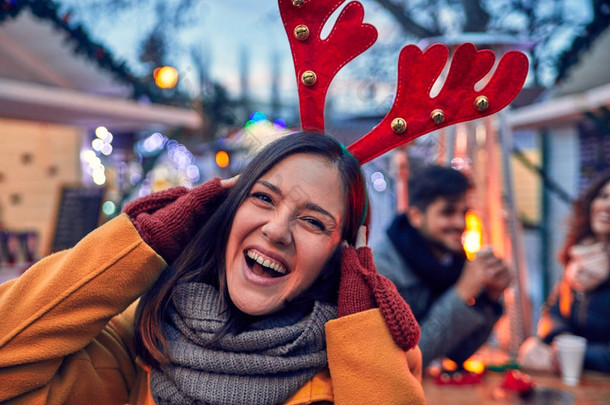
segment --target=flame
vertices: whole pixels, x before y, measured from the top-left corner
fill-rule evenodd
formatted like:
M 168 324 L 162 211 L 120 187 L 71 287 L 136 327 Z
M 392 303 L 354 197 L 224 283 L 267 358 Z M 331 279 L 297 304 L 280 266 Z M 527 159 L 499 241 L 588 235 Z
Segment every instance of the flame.
M 482 243 L 482 222 L 478 216 L 472 212 L 467 212 L 465 219 L 466 225 L 466 229 L 463 236 L 463 241 L 462 243 L 467 256 L 469 260 L 473 260 L 477 252 L 480 251 Z

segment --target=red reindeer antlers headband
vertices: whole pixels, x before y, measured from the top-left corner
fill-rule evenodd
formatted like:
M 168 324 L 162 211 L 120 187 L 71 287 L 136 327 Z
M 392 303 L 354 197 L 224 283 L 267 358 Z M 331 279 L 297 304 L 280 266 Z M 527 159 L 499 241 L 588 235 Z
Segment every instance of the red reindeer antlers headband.
M 347 148 L 361 164 L 365 163 L 402 144 L 430 132 L 450 125 L 491 115 L 505 107 L 515 98 L 523 86 L 528 70 L 528 58 L 520 51 L 509 51 L 501 58 L 493 75 L 485 87 L 478 91 L 474 89 L 475 84 L 490 72 L 495 62 L 495 54 L 489 50 L 477 50 L 472 43 L 464 43 L 457 48 L 451 62 L 449 72 L 442 89 L 436 97 L 430 97 L 430 90 L 442 71 L 448 59 L 448 48 L 441 44 L 434 44 L 423 52 L 415 45 L 407 45 L 401 50 L 398 63 L 398 82 L 394 104 L 384 119 L 367 134 Z M 346 0 L 278 0 L 280 12 L 290 44 L 296 73 L 300 105 L 301 126 L 304 131 L 324 132 L 324 107 L 327 90 L 336 73 L 346 64 L 371 46 L 377 38 L 377 32 L 374 26 L 363 23 L 364 9 L 360 2 L 352 1 L 342 10 L 329 36 L 323 41 L 320 36 L 322 28 L 331 15 Z

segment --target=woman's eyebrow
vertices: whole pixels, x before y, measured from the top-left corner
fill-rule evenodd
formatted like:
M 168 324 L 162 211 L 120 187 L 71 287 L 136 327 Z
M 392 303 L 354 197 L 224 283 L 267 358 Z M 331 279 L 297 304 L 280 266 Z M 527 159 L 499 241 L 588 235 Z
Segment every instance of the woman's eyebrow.
M 275 193 L 281 196 L 282 195 L 282 191 L 276 186 L 275 185 L 263 180 L 259 180 L 256 182 L 268 188 Z
M 305 208 L 311 210 L 318 212 L 324 215 L 329 217 L 333 222 L 334 223 L 336 223 L 335 216 L 334 216 L 330 213 L 315 203 L 308 202 L 305 204 Z
M 306 202 L 304 206 L 307 209 L 315 211 L 327 216 L 336 224 L 336 218 L 329 212 L 320 206 L 312 202 Z M 275 185 L 264 180 L 260 180 L 256 182 L 268 188 L 273 192 L 281 196 L 283 195 L 281 190 Z

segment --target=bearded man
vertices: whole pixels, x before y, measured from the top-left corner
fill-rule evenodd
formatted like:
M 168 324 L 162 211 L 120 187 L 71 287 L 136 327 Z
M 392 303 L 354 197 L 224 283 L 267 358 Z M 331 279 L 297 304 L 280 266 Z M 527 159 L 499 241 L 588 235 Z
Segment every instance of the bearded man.
M 400 213 L 393 220 L 383 238 L 373 246 L 374 258 L 378 271 L 393 281 L 401 294 L 410 306 L 421 327 L 420 348 L 422 352 L 424 366 L 437 358 L 448 357 L 460 365 L 478 349 L 489 337 L 494 325 L 504 311 L 501 298 L 511 279 L 509 271 L 502 261 L 489 250 L 481 253 L 472 261 L 467 260 L 462 244 L 462 235 L 466 228 L 465 216 L 469 208 L 467 199 L 471 184 L 464 174 L 454 169 L 436 166 L 427 166 L 420 171 L 411 174 L 408 184 L 409 201 L 406 213 Z

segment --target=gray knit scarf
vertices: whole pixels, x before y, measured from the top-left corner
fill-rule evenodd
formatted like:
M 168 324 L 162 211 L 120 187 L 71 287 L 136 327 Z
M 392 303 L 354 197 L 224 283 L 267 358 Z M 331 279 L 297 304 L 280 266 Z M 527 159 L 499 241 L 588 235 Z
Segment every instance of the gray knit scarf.
M 246 331 L 236 335 L 227 334 L 209 347 L 211 338 L 227 319 L 227 312 L 220 304 L 219 293 L 214 287 L 201 283 L 186 283 L 176 287 L 163 329 L 168 342 L 172 364 L 159 370 L 153 369 L 150 378 L 151 393 L 157 404 L 195 404 L 266 405 L 283 403 L 318 372 L 327 365 L 324 326 L 327 321 L 336 317 L 336 306 L 317 302 L 310 313 L 284 312 L 256 322 Z

